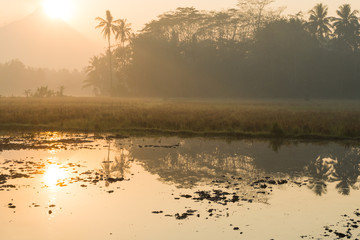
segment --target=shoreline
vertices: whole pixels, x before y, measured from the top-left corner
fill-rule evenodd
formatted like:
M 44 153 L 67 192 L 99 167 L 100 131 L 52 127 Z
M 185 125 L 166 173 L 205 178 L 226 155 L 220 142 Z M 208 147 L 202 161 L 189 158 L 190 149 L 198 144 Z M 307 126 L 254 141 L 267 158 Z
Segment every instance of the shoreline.
M 197 137 L 204 138 L 215 138 L 235 140 L 257 139 L 262 140 L 304 141 L 360 141 L 360 137 L 333 136 L 315 135 L 277 135 L 265 133 L 251 133 L 217 132 L 202 132 L 180 131 L 175 131 L 159 129 L 122 129 L 100 130 L 76 129 L 56 128 L 44 126 L 34 125 L 0 124 L 0 134 L 5 133 L 19 133 L 26 134 L 48 132 L 54 132 L 76 134 L 94 134 L 105 135 L 111 138 L 149 137 L 168 137 L 191 138 Z

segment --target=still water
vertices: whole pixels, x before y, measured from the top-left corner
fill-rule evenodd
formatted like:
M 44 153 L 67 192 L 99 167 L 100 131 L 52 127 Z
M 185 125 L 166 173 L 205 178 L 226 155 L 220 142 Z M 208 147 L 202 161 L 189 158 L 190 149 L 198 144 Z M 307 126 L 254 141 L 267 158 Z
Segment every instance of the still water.
M 9 240 L 88 239 L 243 239 L 360 239 L 360 193 L 359 189 L 360 159 L 360 148 L 357 142 L 313 142 L 268 140 L 231 140 L 200 138 L 157 137 L 151 138 L 124 138 L 120 136 L 99 136 L 80 134 L 40 133 L 39 134 L 5 135 L 0 137 L 0 239 Z

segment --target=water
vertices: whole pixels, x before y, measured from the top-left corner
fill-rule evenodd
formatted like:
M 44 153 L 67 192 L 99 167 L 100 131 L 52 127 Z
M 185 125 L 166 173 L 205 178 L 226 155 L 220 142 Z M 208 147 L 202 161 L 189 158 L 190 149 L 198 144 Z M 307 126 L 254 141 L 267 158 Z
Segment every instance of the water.
M 224 140 L 220 139 L 163 137 L 149 138 L 134 138 L 108 137 L 79 134 L 42 133 L 33 135 L 3 135 L 0 140 L 0 227 L 0 239 L 185 239 L 313 239 L 360 238 L 359 169 L 360 163 L 358 142 L 319 142 L 248 140 Z

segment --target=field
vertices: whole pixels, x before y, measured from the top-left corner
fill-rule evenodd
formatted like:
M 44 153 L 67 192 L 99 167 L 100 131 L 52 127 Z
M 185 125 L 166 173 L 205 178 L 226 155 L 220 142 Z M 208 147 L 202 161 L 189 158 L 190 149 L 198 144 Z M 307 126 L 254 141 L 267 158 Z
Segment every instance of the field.
M 79 98 L 67 97 L 42 99 L 32 98 L 0 98 L 0 130 L 46 130 L 69 131 L 103 132 L 132 135 L 149 135 L 153 134 L 172 135 L 214 136 L 237 137 L 277 137 L 300 138 L 349 139 L 360 139 L 360 101 L 339 101 L 317 100 L 311 101 L 299 100 L 279 101 L 251 100 L 228 101 L 181 100 L 142 99 L 100 98 Z

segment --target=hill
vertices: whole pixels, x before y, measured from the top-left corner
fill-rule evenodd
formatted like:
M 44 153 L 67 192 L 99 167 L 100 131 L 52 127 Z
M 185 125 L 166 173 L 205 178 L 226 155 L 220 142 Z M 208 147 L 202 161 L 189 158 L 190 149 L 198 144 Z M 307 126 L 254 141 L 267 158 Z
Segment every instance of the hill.
M 34 12 L 23 19 L 0 28 L 0 62 L 6 62 L 12 59 L 20 59 L 24 64 L 35 67 L 43 67 L 60 69 L 61 68 L 82 68 L 86 66 L 90 57 L 100 52 L 101 48 L 87 39 L 73 28 L 67 23 L 58 19 L 51 19 L 44 13 L 42 9 L 39 9 Z

